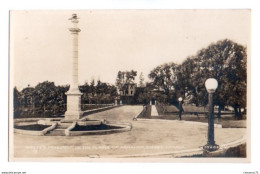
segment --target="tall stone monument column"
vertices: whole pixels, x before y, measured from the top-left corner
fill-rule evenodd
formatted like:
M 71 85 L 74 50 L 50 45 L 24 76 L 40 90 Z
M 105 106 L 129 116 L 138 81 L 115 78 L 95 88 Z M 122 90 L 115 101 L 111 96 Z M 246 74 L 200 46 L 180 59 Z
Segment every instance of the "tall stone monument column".
M 79 91 L 78 84 L 78 34 L 81 30 L 77 27 L 78 21 L 79 23 L 78 19 L 77 14 L 72 14 L 72 17 L 68 20 L 71 20 L 73 27 L 68 29 L 71 33 L 72 37 L 72 54 L 73 62 L 72 67 L 73 69 L 72 78 L 73 80 L 71 85 L 70 83 L 70 88 L 68 92 L 66 93 L 67 97 L 67 110 L 65 113 L 65 120 L 78 120 L 82 116 L 81 105 L 81 97 L 82 93 Z

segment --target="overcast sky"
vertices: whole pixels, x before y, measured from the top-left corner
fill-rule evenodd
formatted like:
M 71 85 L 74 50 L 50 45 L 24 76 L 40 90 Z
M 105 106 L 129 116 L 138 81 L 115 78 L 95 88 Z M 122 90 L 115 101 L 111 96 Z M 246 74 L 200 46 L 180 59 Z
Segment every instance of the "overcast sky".
M 250 40 L 250 11 L 246 10 L 87 10 L 85 11 L 12 11 L 10 18 L 10 59 L 11 71 L 10 76 L 11 84 L 21 89 L 29 84 L 34 86 L 43 81 L 53 81 L 58 85 L 70 84 L 72 78 L 72 37 L 68 29 L 72 25 L 68 18 L 70 18 L 72 13 L 77 13 L 80 19 L 78 25 L 81 30 L 79 34 L 79 83 L 89 82 L 93 79 L 111 83 L 115 83 L 117 72 L 120 70 L 138 70 L 138 77 L 141 71 L 144 73 L 145 80 L 149 80 L 147 76 L 152 69 L 161 64 L 169 62 L 181 63 L 188 56 L 196 54 L 197 51 L 216 41 L 227 38 L 245 46 L 249 46 Z

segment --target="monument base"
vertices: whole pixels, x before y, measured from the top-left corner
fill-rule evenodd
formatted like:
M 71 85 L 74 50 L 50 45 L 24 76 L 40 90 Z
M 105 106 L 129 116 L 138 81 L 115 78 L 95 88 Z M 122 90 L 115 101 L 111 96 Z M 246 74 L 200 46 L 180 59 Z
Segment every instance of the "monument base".
M 79 90 L 71 90 L 66 93 L 67 97 L 67 111 L 65 113 L 65 120 L 78 120 L 82 117 L 83 113 L 81 110 L 81 98 L 82 92 L 81 94 Z
M 81 119 L 82 115 L 83 117 L 83 112 L 79 111 L 81 112 L 75 111 L 66 111 L 65 114 L 65 120 L 70 121 L 76 121 L 80 119 Z

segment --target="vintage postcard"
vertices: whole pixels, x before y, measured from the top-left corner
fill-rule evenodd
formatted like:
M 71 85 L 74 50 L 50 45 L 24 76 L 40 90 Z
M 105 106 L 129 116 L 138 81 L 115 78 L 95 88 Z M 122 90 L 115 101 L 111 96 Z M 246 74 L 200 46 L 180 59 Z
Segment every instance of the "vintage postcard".
M 46 11 L 42 10 L 10 11 L 10 64 L 9 105 L 9 161 L 82 161 L 173 162 L 250 162 L 251 151 L 250 128 L 250 63 L 251 11 L 244 9 L 239 10 L 88 10 Z

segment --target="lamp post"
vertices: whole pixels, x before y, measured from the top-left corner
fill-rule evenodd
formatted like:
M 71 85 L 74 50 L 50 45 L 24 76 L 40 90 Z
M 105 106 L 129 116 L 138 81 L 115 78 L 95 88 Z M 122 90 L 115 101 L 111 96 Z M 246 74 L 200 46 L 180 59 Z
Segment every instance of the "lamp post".
M 180 97 L 178 98 L 179 104 L 179 120 L 183 120 L 181 119 L 182 111 L 182 99 L 183 101 L 182 97 Z
M 213 94 L 215 91 L 218 85 L 218 84 L 217 80 L 213 78 L 210 78 L 206 80 L 205 85 L 206 88 L 208 93 L 208 102 L 209 107 L 208 120 L 208 139 L 207 144 L 203 146 L 203 149 L 209 151 L 214 151 L 218 149 L 219 149 L 219 145 L 215 144 L 214 135 L 214 116 L 213 99 Z

